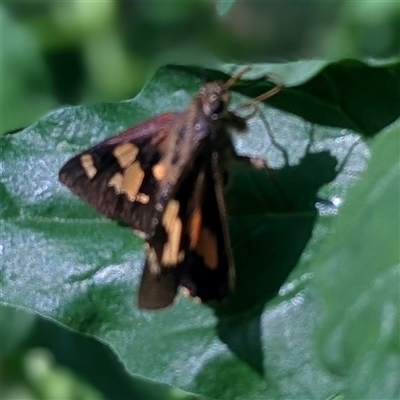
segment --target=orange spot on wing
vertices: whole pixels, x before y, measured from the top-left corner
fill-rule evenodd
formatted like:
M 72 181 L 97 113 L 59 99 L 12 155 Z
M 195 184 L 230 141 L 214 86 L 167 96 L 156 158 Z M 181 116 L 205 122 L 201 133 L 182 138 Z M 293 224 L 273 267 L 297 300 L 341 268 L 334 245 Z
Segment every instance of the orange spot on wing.
M 188 225 L 188 233 L 190 241 L 190 246 L 193 250 L 195 248 L 198 242 L 200 234 L 200 232 L 202 224 L 202 214 L 200 209 L 196 208 L 195 208 L 191 214 L 189 218 Z
M 200 233 L 197 245 L 195 249 L 196 253 L 202 257 L 204 261 L 204 263 L 208 268 L 213 269 L 217 268 L 218 264 L 218 248 L 216 235 L 209 229 L 205 227 L 203 227 L 200 232 Z
M 154 165 L 152 169 L 153 174 L 154 178 L 158 181 L 160 181 L 164 179 L 166 175 L 166 166 L 161 163 L 157 163 L 159 164 Z
M 121 191 L 126 194 L 130 201 L 135 201 L 138 192 L 143 180 L 145 174 L 141 167 L 139 162 L 135 162 L 129 166 L 125 171 L 123 177 L 122 186 Z
M 182 232 L 182 222 L 178 215 L 180 205 L 177 200 L 170 200 L 167 205 L 162 218 L 162 222 L 167 234 L 167 241 L 164 245 L 162 257 L 161 259 L 163 264 L 167 266 L 174 266 L 180 262 L 182 255 L 180 251 L 179 251 Z
M 134 145 L 131 143 L 123 143 L 123 144 L 116 146 L 113 151 L 113 155 L 116 157 L 121 168 L 126 168 L 133 163 L 139 151 L 138 147 Z
M 122 174 L 118 172 L 119 173 L 115 173 L 111 178 L 108 183 L 108 186 L 114 188 L 116 193 L 119 194 L 121 193 L 122 189 L 123 176 Z
M 83 168 L 88 178 L 91 179 L 96 175 L 97 171 L 96 167 L 94 166 L 94 162 L 92 156 L 89 154 L 83 154 L 80 158 L 81 165 Z
M 143 193 L 138 193 L 136 196 L 135 201 L 139 202 L 143 204 L 147 204 L 148 203 L 150 199 L 149 195 L 147 195 Z

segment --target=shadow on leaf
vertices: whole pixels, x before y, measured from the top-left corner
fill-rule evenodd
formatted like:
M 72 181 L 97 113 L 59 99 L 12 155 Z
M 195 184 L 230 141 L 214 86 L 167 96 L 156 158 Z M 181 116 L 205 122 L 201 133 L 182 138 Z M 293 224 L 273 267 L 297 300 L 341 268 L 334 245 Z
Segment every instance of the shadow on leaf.
M 231 212 L 230 231 L 236 269 L 236 285 L 233 293 L 226 302 L 215 307 L 214 311 L 218 319 L 217 331 L 219 337 L 234 353 L 245 361 L 259 373 L 263 373 L 263 361 L 260 320 L 264 305 L 277 294 L 282 284 L 297 264 L 310 238 L 318 214 L 315 205 L 319 188 L 333 180 L 337 173 L 336 169 L 337 161 L 327 150 L 319 153 L 306 154 L 298 165 L 271 171 L 274 176 L 273 182 L 264 170 L 256 170 L 241 163 L 233 171 L 233 186 L 229 188 L 227 195 L 228 205 L 233 203 L 235 207 L 229 207 Z M 284 191 L 285 197 L 281 198 Z

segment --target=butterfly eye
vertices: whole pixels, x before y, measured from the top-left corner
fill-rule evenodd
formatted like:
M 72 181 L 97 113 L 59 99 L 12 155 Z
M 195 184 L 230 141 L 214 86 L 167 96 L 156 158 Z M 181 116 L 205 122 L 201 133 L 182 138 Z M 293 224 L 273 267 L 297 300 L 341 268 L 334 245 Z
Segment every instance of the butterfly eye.
M 225 107 L 225 105 L 223 101 L 219 100 L 217 101 L 215 101 L 213 105 L 213 115 L 217 115 L 223 112 Z

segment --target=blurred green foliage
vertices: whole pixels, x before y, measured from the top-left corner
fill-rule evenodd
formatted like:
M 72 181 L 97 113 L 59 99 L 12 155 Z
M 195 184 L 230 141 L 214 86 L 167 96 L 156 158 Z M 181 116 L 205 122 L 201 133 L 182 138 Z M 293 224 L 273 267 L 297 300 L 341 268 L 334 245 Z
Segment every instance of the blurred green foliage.
M 345 392 L 346 399 L 395 399 L 399 397 L 400 381 L 400 258 L 399 250 L 400 236 L 400 171 L 399 146 L 400 123 L 392 125 L 374 140 L 371 146 L 372 155 L 369 165 L 362 178 L 351 190 L 330 234 L 319 256 L 319 268 L 315 268 L 316 280 L 323 298 L 325 306 L 324 320 L 319 333 L 318 344 L 321 357 L 331 370 L 340 375 L 347 375 L 349 383 Z
M 40 1 L 16 2 L 2 0 L 0 5 L 2 17 L 2 132 L 25 126 L 57 104 L 73 104 L 103 101 L 122 100 L 134 96 L 158 66 L 168 63 L 210 65 L 216 62 L 232 60 L 247 63 L 267 61 L 288 61 L 304 58 L 329 60 L 350 57 L 357 58 L 372 57 L 385 58 L 398 55 L 400 43 L 400 10 L 397 3 L 387 1 L 363 2 L 346 1 L 309 3 L 280 1 L 273 2 L 231 1 L 206 2 L 199 0 L 145 2 L 108 0 L 94 3 L 76 0 L 61 2 Z

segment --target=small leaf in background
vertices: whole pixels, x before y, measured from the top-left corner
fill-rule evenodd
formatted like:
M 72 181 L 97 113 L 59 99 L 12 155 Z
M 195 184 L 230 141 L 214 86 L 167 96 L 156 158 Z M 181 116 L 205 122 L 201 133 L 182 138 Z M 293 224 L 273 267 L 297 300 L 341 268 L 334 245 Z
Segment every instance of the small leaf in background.
M 399 315 L 400 293 L 399 289 L 400 277 L 400 254 L 399 250 L 400 236 L 400 165 L 399 146 L 400 124 L 397 122 L 371 142 L 371 158 L 368 168 L 363 174 L 361 179 L 350 192 L 338 217 L 332 225 L 332 234 L 328 237 L 321 253 L 318 257 L 314 266 L 316 282 L 322 297 L 325 312 L 322 327 L 319 332 L 319 345 L 321 357 L 329 368 L 335 373 L 348 378 L 348 385 L 343 397 L 347 399 L 375 398 L 398 399 L 400 391 L 400 320 Z
M 218 13 L 221 16 L 223 16 L 228 13 L 228 12 L 233 5 L 236 1 L 237 0 L 216 0 L 216 5 Z

